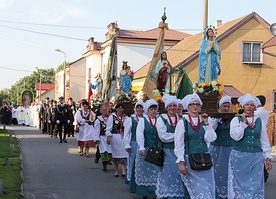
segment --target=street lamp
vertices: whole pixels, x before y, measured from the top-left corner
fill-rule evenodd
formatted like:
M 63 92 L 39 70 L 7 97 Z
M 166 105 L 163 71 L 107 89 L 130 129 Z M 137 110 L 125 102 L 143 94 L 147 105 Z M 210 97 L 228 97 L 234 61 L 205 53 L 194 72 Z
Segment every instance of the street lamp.
M 40 83 L 39 96 L 39 103 L 41 100 L 41 96 L 42 84 L 42 80 L 43 76 L 41 71 L 40 73 Z M 39 68 L 38 67 L 34 67 L 38 70 L 36 71 L 39 71 Z
M 65 99 L 66 84 L 66 53 L 57 48 L 57 49 L 54 50 L 56 51 L 64 54 L 64 86 L 63 95 Z

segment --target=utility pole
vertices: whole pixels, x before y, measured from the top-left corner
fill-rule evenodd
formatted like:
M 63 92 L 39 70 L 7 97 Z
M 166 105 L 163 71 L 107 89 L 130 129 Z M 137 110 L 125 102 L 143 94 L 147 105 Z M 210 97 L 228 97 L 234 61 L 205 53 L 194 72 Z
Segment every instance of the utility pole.
M 208 25 L 208 0 L 203 0 L 203 7 L 204 5 L 203 10 L 203 32 L 205 29 Z

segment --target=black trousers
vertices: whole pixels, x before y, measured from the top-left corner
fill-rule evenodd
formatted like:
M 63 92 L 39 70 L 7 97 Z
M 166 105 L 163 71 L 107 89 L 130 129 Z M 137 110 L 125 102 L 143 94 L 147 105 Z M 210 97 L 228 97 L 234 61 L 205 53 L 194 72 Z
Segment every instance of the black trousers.
M 66 135 L 68 130 L 68 124 L 66 123 L 59 123 L 61 124 L 57 124 L 57 128 L 59 135 L 60 140 L 65 139 L 66 139 Z M 62 136 L 62 128 L 64 130 L 63 133 L 63 139 Z
M 55 135 L 56 137 L 57 133 L 57 127 L 56 123 L 48 123 L 48 132 L 51 136 Z
M 74 128 L 73 121 L 70 121 L 69 125 L 68 123 L 68 136 L 72 135 L 73 137 L 74 135 Z

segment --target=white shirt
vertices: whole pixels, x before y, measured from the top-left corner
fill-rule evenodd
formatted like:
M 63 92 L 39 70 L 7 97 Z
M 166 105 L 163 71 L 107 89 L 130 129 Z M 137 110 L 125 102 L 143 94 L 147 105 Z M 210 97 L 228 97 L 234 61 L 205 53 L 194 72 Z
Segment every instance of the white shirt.
M 236 141 L 238 141 L 242 139 L 244 135 L 244 131 L 248 126 L 248 125 L 238 120 L 238 117 L 234 117 L 231 122 L 230 125 L 230 136 Z M 269 140 L 267 134 L 266 129 L 266 125 L 265 127 L 264 122 L 262 119 L 262 126 L 260 138 L 261 146 L 262 149 L 264 154 L 265 154 L 266 158 L 272 159 L 271 153 L 272 149 L 271 149 Z M 247 119 L 249 123 L 252 122 L 252 117 L 248 117 Z M 257 119 L 255 116 L 254 119 Z
M 260 108 L 256 108 L 258 109 L 253 113 L 263 120 L 263 121 L 266 128 L 268 123 L 269 117 L 269 113 L 263 108 L 265 107 L 258 107 Z
M 183 120 L 181 119 L 178 123 L 175 130 L 175 147 L 174 152 L 177 157 L 176 163 L 178 163 L 181 161 L 185 162 L 184 161 L 185 149 L 185 126 Z M 212 125 L 206 125 L 208 126 L 203 126 L 203 127 L 205 131 L 204 135 L 204 139 L 206 143 L 215 141 L 217 137 L 216 133 L 212 127 Z M 197 125 L 198 118 L 196 117 L 197 118 L 192 118 L 194 124 Z M 190 121 L 187 115 L 184 115 L 185 119 L 190 123 Z M 201 115 L 200 117 L 200 123 L 202 120 Z
M 164 122 L 162 118 L 159 116 L 157 120 L 157 124 L 156 126 L 159 138 L 160 138 L 162 142 L 168 143 L 169 142 L 173 142 L 175 137 L 175 134 L 173 133 L 167 132 L 167 127 Z M 168 114 L 162 114 L 162 116 L 165 120 L 169 121 L 169 119 L 167 115 Z M 172 122 L 174 123 L 176 119 L 176 117 L 171 117 Z M 177 117 L 177 121 L 179 121 L 178 115 Z
M 123 137 L 125 144 L 125 148 L 128 149 L 126 148 L 131 148 L 130 143 L 131 143 L 132 131 L 131 132 L 132 128 L 132 117 L 135 118 L 136 121 L 136 116 L 134 113 L 132 116 L 127 118 L 124 123 L 124 139 Z M 139 120 L 143 117 L 139 117 L 137 122 L 139 122 Z
M 139 151 L 144 150 L 145 150 L 145 145 L 144 147 L 145 141 L 144 134 L 145 126 L 145 122 L 144 120 L 146 119 L 149 123 L 149 119 L 148 116 L 145 116 L 145 118 L 142 118 L 139 120 L 136 131 L 136 136 L 137 144 L 139 148 Z M 155 122 L 155 119 L 151 119 L 151 121 L 154 125 Z

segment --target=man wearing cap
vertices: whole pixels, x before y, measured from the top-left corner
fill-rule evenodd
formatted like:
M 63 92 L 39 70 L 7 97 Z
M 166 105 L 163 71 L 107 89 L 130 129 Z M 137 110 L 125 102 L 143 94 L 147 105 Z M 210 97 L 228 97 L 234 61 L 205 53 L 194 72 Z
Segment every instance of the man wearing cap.
M 47 110 L 47 118 L 48 128 L 48 132 L 51 137 L 55 136 L 56 138 L 56 128 L 55 113 L 56 103 L 55 103 L 56 101 L 55 100 L 51 100 L 50 102 L 50 106 Z
M 73 138 L 74 136 L 74 125 L 73 125 L 75 113 L 76 113 L 76 107 L 72 98 L 70 98 L 72 97 L 68 98 L 68 105 L 69 111 L 68 115 L 69 113 L 69 117 L 70 123 L 68 125 L 68 136 L 69 138 L 71 134 Z
M 41 126 L 42 134 L 47 133 L 47 110 L 49 107 L 49 97 L 46 97 L 45 100 L 45 102 L 41 104 L 40 110 Z
M 57 126 L 57 127 L 59 134 L 60 142 L 58 143 L 62 143 L 62 140 L 65 143 L 67 143 L 66 136 L 66 134 L 68 130 L 68 124 L 70 123 L 69 116 L 69 110 L 68 106 L 64 104 L 64 97 L 61 96 L 59 99 L 59 103 L 61 103 L 57 105 L 55 109 L 55 119 Z M 63 135 L 63 140 L 62 137 L 62 126 L 64 130 Z

